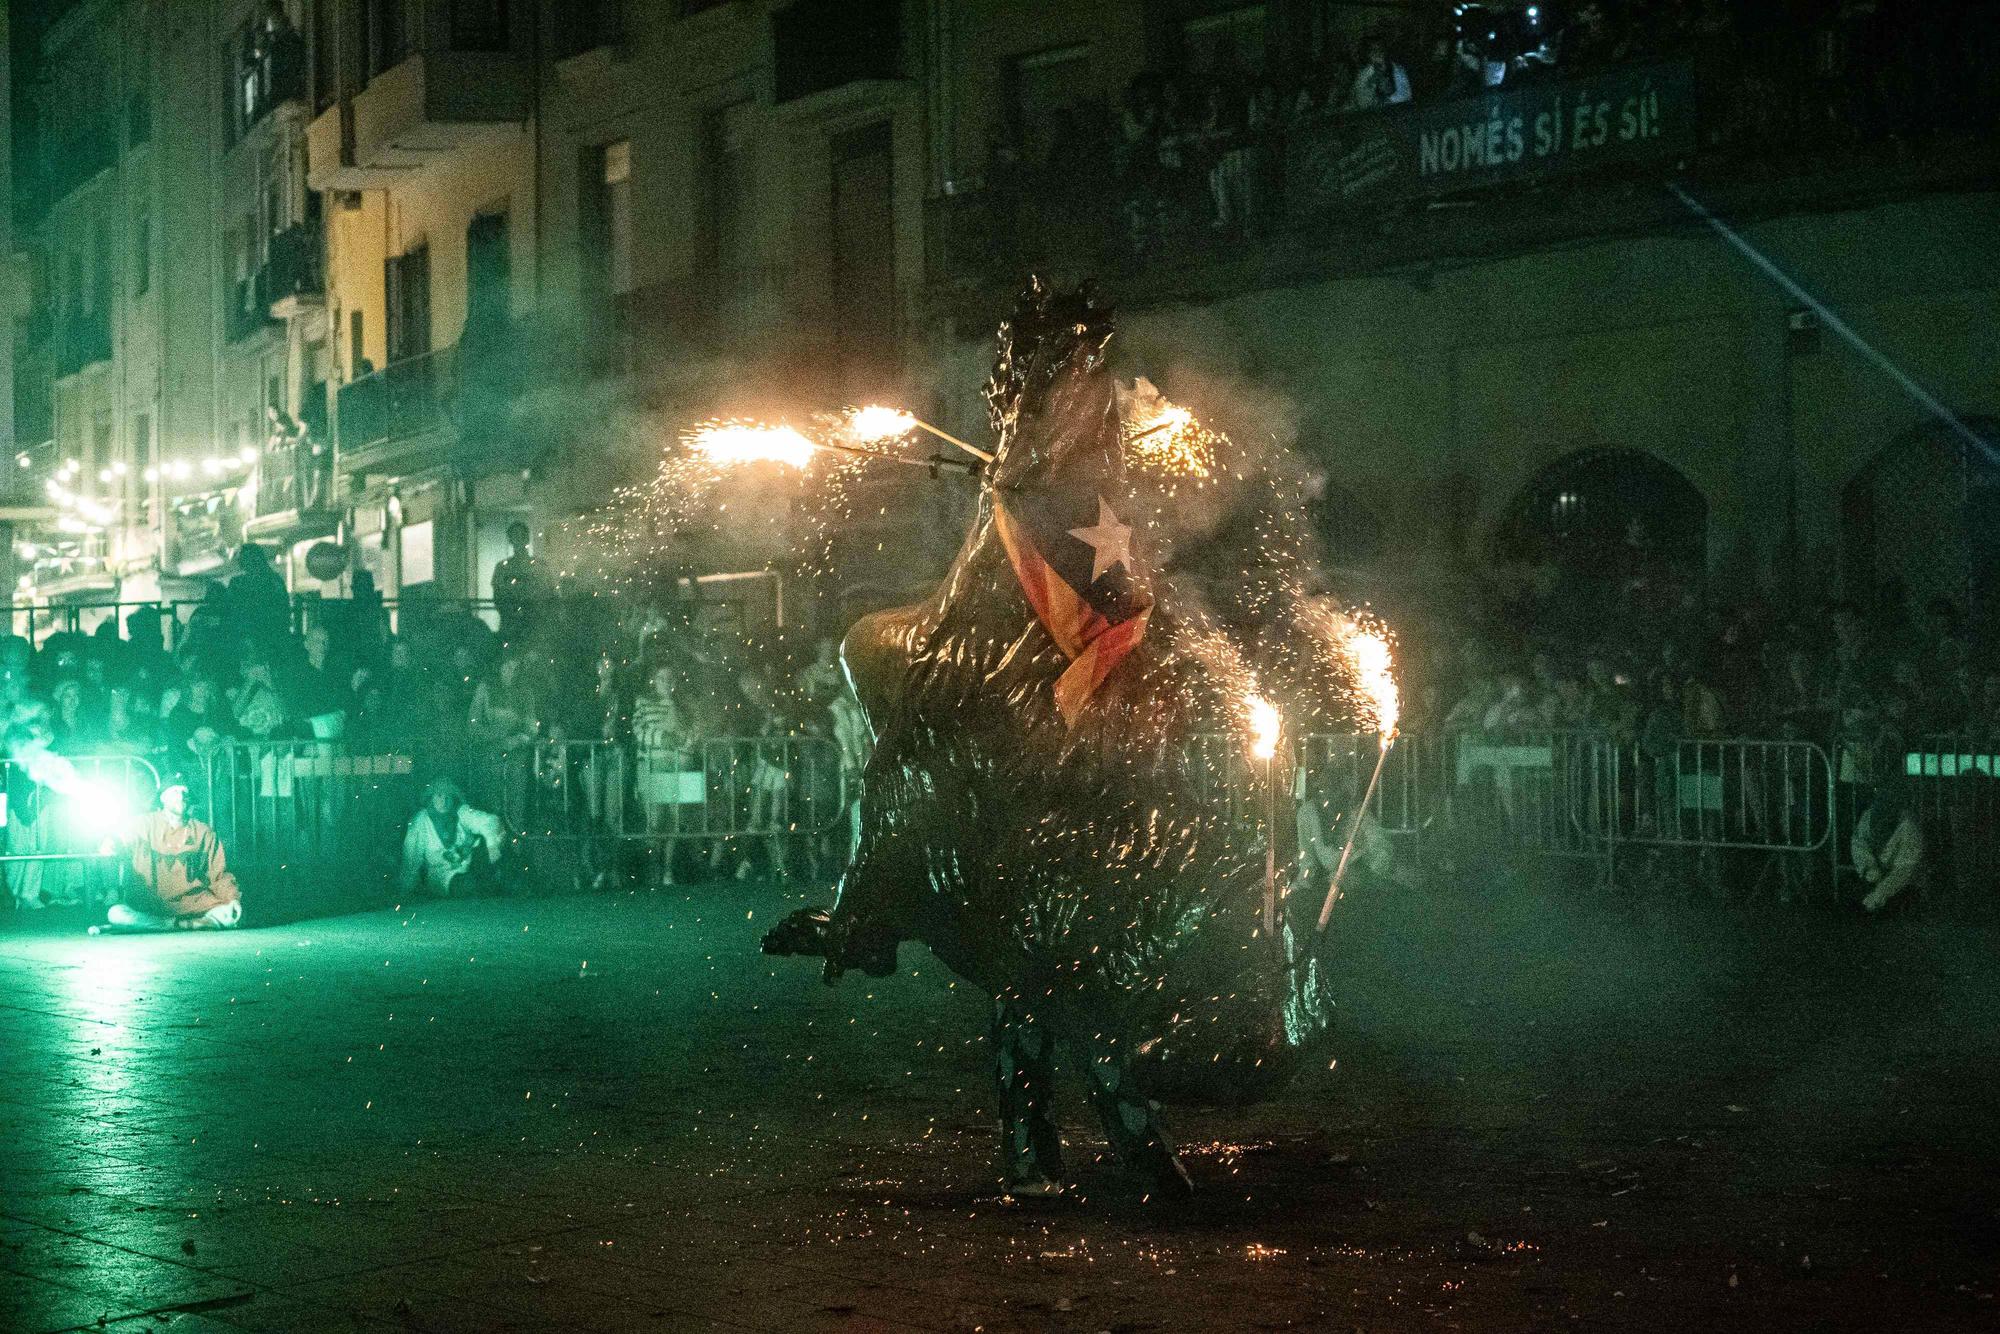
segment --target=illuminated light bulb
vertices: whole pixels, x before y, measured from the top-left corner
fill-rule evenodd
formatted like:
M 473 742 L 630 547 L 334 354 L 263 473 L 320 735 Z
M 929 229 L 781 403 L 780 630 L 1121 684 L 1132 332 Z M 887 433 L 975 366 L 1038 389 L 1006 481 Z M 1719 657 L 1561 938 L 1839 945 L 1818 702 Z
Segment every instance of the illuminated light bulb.
M 159 479 L 159 468 L 150 466 L 145 469 L 143 474 L 144 480 L 150 483 L 155 482 Z
M 123 460 L 112 463 L 111 470 L 114 475 L 121 476 L 126 475 L 129 470 L 127 465 Z
M 108 484 L 112 479 L 114 475 L 111 468 L 107 467 L 99 470 L 98 477 L 100 484 Z
M 257 450 L 252 446 L 244 446 L 239 451 L 238 456 L 242 463 L 247 466 L 255 464 L 259 456 Z

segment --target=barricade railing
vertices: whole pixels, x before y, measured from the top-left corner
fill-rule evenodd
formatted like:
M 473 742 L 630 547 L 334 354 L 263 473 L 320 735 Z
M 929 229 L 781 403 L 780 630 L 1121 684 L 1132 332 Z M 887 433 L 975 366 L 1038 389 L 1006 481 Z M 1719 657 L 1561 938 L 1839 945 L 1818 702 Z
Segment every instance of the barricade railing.
M 1652 745 L 1616 740 L 1603 732 L 1548 730 L 1403 734 L 1389 753 L 1368 812 L 1385 834 L 1414 851 L 1439 836 L 1509 853 L 1596 861 L 1608 877 L 1622 848 L 1669 847 L 1828 856 L 1837 866 L 1843 853 L 1833 771 L 1825 750 L 1809 742 L 1754 739 L 1677 739 Z M 1377 756 L 1374 738 L 1319 735 L 1298 742 L 1299 796 L 1346 815 L 1359 802 Z
M 1922 825 L 1932 882 L 1962 896 L 2000 893 L 2000 734 L 1925 734 L 1912 739 L 1901 754 L 1899 780 Z M 1850 818 L 1843 827 L 1851 831 L 1859 819 L 1864 791 L 1857 789 L 1849 794 Z
M 629 839 L 780 837 L 829 833 L 843 827 L 856 792 L 852 777 L 844 771 L 836 742 L 822 737 L 719 737 L 705 739 L 685 750 L 656 751 L 626 743 L 594 740 L 540 742 L 531 751 L 485 756 L 473 766 L 506 775 L 521 814 L 509 821 L 533 837 L 613 837 Z
M 267 870 L 337 865 L 359 876 L 392 867 L 403 829 L 421 805 L 425 784 L 444 776 L 457 783 L 470 803 L 501 816 L 514 837 L 529 841 L 784 838 L 834 833 L 847 821 L 854 791 L 832 740 L 812 737 L 708 738 L 686 752 L 655 753 L 618 741 L 542 741 L 510 749 L 486 748 L 464 737 L 404 742 L 375 751 L 342 741 L 229 741 L 209 751 L 190 782 L 191 795 L 240 864 Z
M 1810 742 L 1737 738 L 1631 742 L 1588 731 L 1413 733 L 1400 736 L 1385 756 L 1373 735 L 1300 736 L 1269 766 L 1251 756 L 1239 736 L 1197 736 L 1184 756 L 1185 776 L 1202 806 L 1253 830 L 1275 813 L 1281 851 L 1291 842 L 1298 802 L 1318 804 L 1322 826 L 1340 835 L 1381 760 L 1367 813 L 1402 856 L 1423 857 L 1440 838 L 1510 854 L 1597 862 L 1608 875 L 1622 851 L 1648 848 L 1826 855 L 1839 866 L 1852 816 L 1841 809 L 1826 750 Z M 544 740 L 505 751 L 462 738 L 402 743 L 374 754 L 350 741 L 229 742 L 212 750 L 190 781 L 198 810 L 205 810 L 238 861 L 250 866 L 337 865 L 357 871 L 388 865 L 431 777 L 451 776 L 473 803 L 501 815 L 517 836 L 532 843 L 823 838 L 851 829 L 860 788 L 831 739 L 816 737 L 717 737 L 680 751 L 655 752 L 624 742 Z M 1926 821 L 1947 833 L 1970 867 L 1993 861 L 2000 814 L 2000 747 L 1940 741 L 1906 761 L 1921 788 Z
M 147 758 L 129 754 L 70 756 L 40 753 L 0 759 L 0 871 L 12 900 L 23 905 L 99 904 L 113 897 L 124 872 L 128 840 L 139 819 L 155 805 L 160 787 L 159 772 Z

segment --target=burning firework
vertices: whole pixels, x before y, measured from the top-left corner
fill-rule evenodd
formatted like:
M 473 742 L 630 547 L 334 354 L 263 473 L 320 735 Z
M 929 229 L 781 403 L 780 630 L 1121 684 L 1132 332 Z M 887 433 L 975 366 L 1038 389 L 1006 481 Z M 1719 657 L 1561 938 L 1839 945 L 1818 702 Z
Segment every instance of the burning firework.
M 1246 702 L 1252 735 L 1252 755 L 1259 760 L 1267 761 L 1275 757 L 1281 726 L 1280 714 L 1272 703 L 1260 696 L 1251 695 Z
M 1381 746 L 1386 749 L 1394 739 L 1400 715 L 1399 689 L 1393 673 L 1393 659 L 1386 633 L 1378 627 L 1357 625 L 1347 637 L 1346 644 L 1360 692 L 1366 699 L 1372 711 Z
M 1137 468 L 1170 476 L 1204 478 L 1212 475 L 1220 448 L 1228 443 L 1226 437 L 1203 426 L 1189 409 L 1168 401 L 1145 376 L 1137 377 L 1131 391 L 1120 391 L 1122 433 L 1128 459 Z
M 690 450 L 712 464 L 723 466 L 754 462 L 773 462 L 801 470 L 807 467 L 820 446 L 793 428 L 783 425 L 773 426 L 753 421 L 721 419 L 702 423 L 683 432 L 681 440 Z
M 913 415 L 902 410 L 882 405 L 870 405 L 851 410 L 847 415 L 844 426 L 845 432 L 858 444 L 874 444 L 901 439 L 918 428 L 919 423 Z

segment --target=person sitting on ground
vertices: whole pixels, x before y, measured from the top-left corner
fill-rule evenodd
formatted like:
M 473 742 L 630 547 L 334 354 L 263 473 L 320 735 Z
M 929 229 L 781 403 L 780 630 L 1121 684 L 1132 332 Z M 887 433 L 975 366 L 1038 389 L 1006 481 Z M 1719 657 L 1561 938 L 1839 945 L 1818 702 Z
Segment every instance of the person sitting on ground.
M 1861 903 L 1870 914 L 1880 911 L 1913 882 L 1922 864 L 1924 842 L 1921 827 L 1902 783 L 1892 781 L 1881 784 L 1873 803 L 1857 823 L 1852 836 L 1850 850 L 1857 873 L 1872 887 Z
M 400 888 L 405 893 L 413 892 L 421 880 L 435 894 L 442 896 L 493 887 L 508 839 L 506 828 L 499 816 L 468 805 L 457 783 L 448 778 L 438 778 L 425 789 L 423 807 L 411 818 L 404 841 Z
M 243 911 L 238 881 L 228 869 L 223 844 L 213 828 L 187 814 L 188 784 L 177 776 L 170 779 L 159 795 L 159 807 L 143 821 L 136 836 L 132 858 L 133 876 L 126 886 L 124 900 L 109 907 L 106 920 L 111 927 L 129 930 L 224 929 L 238 926 Z

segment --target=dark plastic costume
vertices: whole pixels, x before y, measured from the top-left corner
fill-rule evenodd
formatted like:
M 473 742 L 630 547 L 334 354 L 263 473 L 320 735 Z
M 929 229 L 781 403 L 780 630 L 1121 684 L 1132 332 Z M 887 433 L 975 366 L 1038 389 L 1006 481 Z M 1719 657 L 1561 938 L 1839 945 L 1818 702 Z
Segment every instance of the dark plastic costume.
M 1159 1102 L 1245 1103 L 1279 1090 L 1327 1030 L 1331 1005 L 1304 941 L 1317 903 L 1289 902 L 1275 934 L 1262 929 L 1266 856 L 1257 829 L 1233 816 L 1195 755 L 1200 736 L 1242 752 L 1242 698 L 1252 688 L 1281 703 L 1294 730 L 1352 726 L 1343 674 L 1300 622 L 1309 567 L 1292 526 L 1298 508 L 1252 469 L 1193 486 L 1128 467 L 1108 355 L 1113 320 L 1087 289 L 1057 296 L 1033 282 L 1000 334 L 998 360 L 985 392 L 998 444 L 971 531 L 942 585 L 928 602 L 866 617 L 846 636 L 843 658 L 879 741 L 864 778 L 860 845 L 830 911 L 798 912 L 765 937 L 767 953 L 822 956 L 829 982 L 850 968 L 881 976 L 895 969 L 898 943 L 916 940 L 996 999 L 992 1033 L 1006 1179 L 1017 1190 L 1061 1180 L 1059 1139 L 1049 1104 L 1055 1045 L 1067 1042 L 1117 1155 L 1161 1191 L 1185 1190 L 1187 1179 L 1157 1118 Z M 1149 608 L 1144 636 L 1067 719 L 1056 703 L 1056 683 L 1074 661 L 1032 611 L 996 525 L 996 512 L 1054 515 L 1035 530 L 1059 557 L 1066 524 L 1091 525 L 1103 504 L 1134 528 L 1131 562 L 1092 579 L 1089 550 L 1079 550 L 1093 604 L 1118 617 Z

